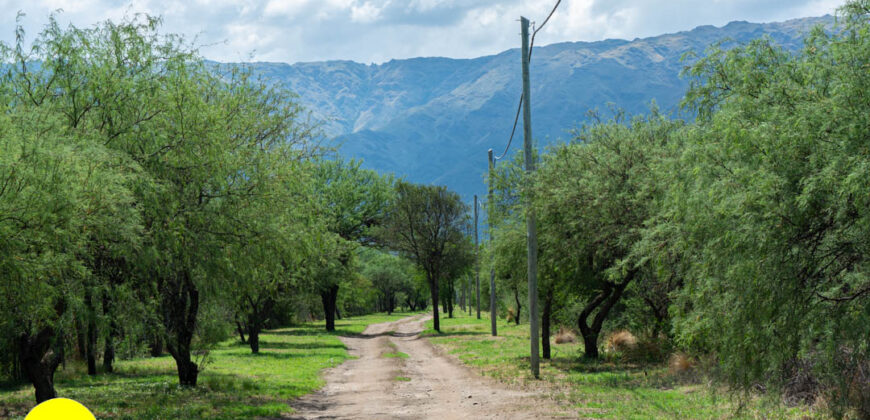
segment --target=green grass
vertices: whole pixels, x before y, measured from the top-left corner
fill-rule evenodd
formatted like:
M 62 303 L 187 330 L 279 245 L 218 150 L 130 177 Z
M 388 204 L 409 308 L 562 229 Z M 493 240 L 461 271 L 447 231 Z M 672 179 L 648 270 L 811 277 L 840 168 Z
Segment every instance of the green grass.
M 379 314 L 336 321 L 336 332 L 326 333 L 322 322 L 264 332 L 260 337 L 260 355 L 251 354 L 249 347 L 234 340 L 224 342 L 211 351 L 210 361 L 200 375 L 197 388 L 189 389 L 179 387 L 173 359 L 168 356 L 121 361 L 116 364 L 116 373 L 87 376 L 81 363 L 69 363 L 54 375 L 58 396 L 77 400 L 93 411 L 98 418 L 141 419 L 194 419 L 201 418 L 234 419 L 273 417 L 292 412 L 289 402 L 322 386 L 321 370 L 338 365 L 350 357 L 338 336 L 359 334 L 370 324 L 397 320 L 410 314 L 395 313 L 391 315 Z M 22 418 L 35 404 L 31 385 L 0 388 L 0 417 Z
M 821 416 L 805 407 L 790 408 L 758 398 L 751 399 L 739 412 L 740 403 L 722 392 L 716 392 L 700 380 L 671 374 L 665 365 L 630 365 L 619 363 L 582 361 L 582 343 L 552 345 L 552 360 L 541 360 L 541 383 L 535 381 L 530 372 L 528 324 L 509 324 L 502 320 L 498 321 L 498 337 L 491 337 L 488 313 L 480 320 L 460 313 L 456 318 L 440 318 L 442 334 L 434 331 L 430 320 L 423 335 L 481 373 L 507 383 L 528 387 L 541 387 L 563 403 L 561 407 L 573 407 L 572 413 L 582 418 L 619 419 L 709 419 L 732 418 L 797 419 Z
M 396 376 L 395 379 L 396 381 L 403 382 L 407 382 L 411 381 L 411 378 L 402 376 Z
M 389 352 L 382 355 L 382 356 L 386 358 L 397 358 L 406 359 L 410 356 L 408 354 L 401 352 Z

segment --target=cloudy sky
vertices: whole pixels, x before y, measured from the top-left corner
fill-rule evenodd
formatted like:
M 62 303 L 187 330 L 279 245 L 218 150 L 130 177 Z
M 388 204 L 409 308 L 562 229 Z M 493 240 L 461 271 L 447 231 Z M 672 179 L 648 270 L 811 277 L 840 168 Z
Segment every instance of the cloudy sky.
M 126 15 L 142 12 L 163 17 L 165 31 L 193 36 L 207 58 L 222 61 L 266 61 L 289 62 L 348 59 L 366 63 L 380 63 L 390 59 L 422 56 L 473 57 L 496 53 L 519 45 L 519 15 L 541 23 L 556 0 L 177 0 L 141 0 L 131 1 L 95 0 L 0 0 L 0 40 L 7 43 L 14 39 L 15 11 L 25 12 L 24 26 L 29 38 L 38 32 L 52 11 L 62 9 L 57 20 L 83 27 L 108 19 L 117 20 Z M 689 29 L 704 24 L 722 25 L 733 20 L 766 22 L 831 13 L 845 0 L 564 0 L 552 20 L 537 37 L 537 46 L 562 41 L 592 41 L 610 38 L 630 39 Z

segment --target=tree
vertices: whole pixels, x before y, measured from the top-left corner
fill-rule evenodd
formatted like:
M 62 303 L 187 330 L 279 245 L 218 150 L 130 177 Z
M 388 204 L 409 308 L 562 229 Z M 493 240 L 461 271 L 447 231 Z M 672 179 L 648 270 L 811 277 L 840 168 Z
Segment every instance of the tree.
M 667 156 L 670 144 L 682 123 L 669 121 L 654 109 L 650 116 L 633 118 L 629 124 L 623 123 L 621 113 L 612 121 L 585 126 L 577 133 L 574 143 L 557 147 L 544 157 L 535 186 L 536 206 L 541 223 L 540 235 L 545 243 L 561 245 L 557 248 L 543 251 L 542 263 L 552 265 L 551 269 L 570 273 L 570 284 L 585 300 L 585 305 L 578 316 L 577 323 L 584 340 L 586 358 L 598 358 L 598 338 L 604 322 L 629 285 L 638 275 L 645 261 L 633 257 L 632 248 L 643 239 L 639 232 L 650 217 L 653 203 L 662 193 L 662 187 L 650 173 L 659 160 Z
M 317 163 L 315 169 L 315 184 L 316 194 L 321 198 L 323 215 L 327 228 L 348 244 L 345 250 L 337 254 L 345 271 L 349 272 L 352 259 L 353 246 L 360 244 L 372 244 L 373 240 L 370 233 L 371 228 L 381 223 L 392 195 L 392 177 L 379 175 L 376 171 L 361 169 L 361 161 L 351 160 L 346 162 L 340 157 L 334 160 L 322 160 Z M 341 277 L 327 276 L 319 276 L 318 291 L 322 298 L 327 331 L 334 331 L 335 311 Z
M 464 233 L 468 231 L 468 208 L 461 200 L 458 194 L 448 191 L 446 187 L 418 185 L 400 181 L 396 183 L 396 196 L 394 204 L 388 211 L 382 231 L 382 235 L 387 244 L 412 259 L 425 273 L 430 292 L 435 330 L 440 332 L 440 325 L 438 313 L 439 283 L 446 277 L 450 255 L 466 240 Z
M 447 283 L 446 293 L 443 295 L 449 317 L 453 319 L 454 303 L 459 293 L 456 287 L 456 282 L 461 280 L 467 276 L 474 262 L 474 244 L 471 242 L 472 238 L 469 232 L 464 232 L 463 239 L 452 243 L 443 259 L 443 267 L 444 273 L 443 278 Z
M 675 328 L 680 343 L 696 350 L 716 352 L 723 378 L 738 389 L 748 390 L 760 384 L 788 393 L 795 378 L 812 377 L 827 394 L 834 415 L 841 417 L 849 406 L 861 417 L 870 416 L 870 401 L 866 384 L 870 355 L 867 338 L 870 334 L 870 211 L 870 152 L 866 128 L 870 126 L 870 73 L 866 67 L 870 59 L 870 1 L 849 1 L 840 11 L 839 26 L 833 30 L 817 27 L 810 34 L 802 51 L 793 54 L 764 39 L 726 51 L 715 47 L 687 71 L 692 81 L 685 103 L 700 116 L 678 165 L 685 169 L 671 179 L 666 211 L 657 228 L 674 238 L 667 247 L 687 262 L 686 285 L 677 296 Z
M 377 290 L 379 297 L 379 303 L 378 310 L 384 310 L 390 315 L 399 303 L 398 299 L 399 294 L 407 292 L 412 286 L 413 268 L 409 262 L 397 256 L 375 250 L 369 249 L 363 253 L 366 257 L 363 263 L 362 275 L 369 279 L 373 287 Z
M 0 225 L 0 299 L 0 329 L 3 333 L 4 348 L 17 358 L 21 371 L 33 385 L 37 403 L 56 397 L 52 377 L 64 355 L 63 342 L 64 329 L 69 328 L 71 310 L 83 311 L 84 290 L 94 276 L 81 257 L 87 250 L 92 229 L 103 224 L 114 227 L 117 232 L 136 232 L 139 219 L 125 210 L 131 207 L 132 195 L 127 188 L 124 161 L 94 142 L 66 134 L 62 124 L 48 108 L 15 104 L 17 98 L 10 101 L 16 107 L 4 110 L 0 119 Z
M 522 298 L 527 287 L 527 256 L 525 227 L 522 221 L 511 218 L 496 230 L 494 248 L 494 262 L 500 283 L 498 290 L 509 293 L 514 305 L 513 318 L 514 324 L 519 325 L 522 312 Z
M 142 236 L 136 247 L 135 260 L 122 263 L 142 295 L 150 295 L 162 327 L 163 341 L 177 363 L 180 384 L 195 386 L 199 367 L 191 359 L 193 339 L 197 331 L 203 292 L 216 293 L 227 285 L 225 259 L 216 258 L 232 240 L 255 237 L 254 224 L 236 217 L 248 206 L 269 192 L 269 162 L 303 155 L 312 133 L 307 126 L 295 122 L 300 109 L 288 91 L 254 80 L 247 70 L 223 72 L 202 60 L 176 37 L 158 34 L 159 21 L 145 16 L 117 24 L 107 23 L 85 30 L 75 28 L 63 29 L 52 19 L 28 53 L 22 46 L 21 36 L 15 49 L 3 49 L 18 65 L 5 68 L 14 108 L 39 107 L 56 117 L 39 129 L 43 132 L 54 126 L 62 127 L 65 134 L 77 139 L 89 139 L 137 170 L 124 184 L 133 194 L 132 203 L 114 206 L 109 195 L 87 194 L 110 214 L 136 212 L 131 221 L 141 220 Z M 97 293 L 108 289 L 92 274 L 103 275 L 106 264 L 116 265 L 118 252 L 99 253 L 114 249 L 113 231 L 124 224 L 93 219 L 95 213 L 87 213 L 96 224 L 88 228 L 90 246 L 74 249 L 84 266 L 84 308 L 75 312 L 90 317 L 88 328 L 93 332 Z M 41 62 L 37 68 L 28 65 L 33 61 Z M 88 342 L 92 345 L 95 334 L 91 333 Z

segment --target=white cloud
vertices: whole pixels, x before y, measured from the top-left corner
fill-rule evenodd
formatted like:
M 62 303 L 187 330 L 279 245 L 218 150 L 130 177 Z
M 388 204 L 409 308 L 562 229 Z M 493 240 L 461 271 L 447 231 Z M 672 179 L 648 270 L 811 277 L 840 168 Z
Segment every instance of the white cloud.
M 24 24 L 30 38 L 42 28 L 49 13 L 59 8 L 65 11 L 57 17 L 61 24 L 71 23 L 85 27 L 106 19 L 118 19 L 127 14 L 142 12 L 164 16 L 164 31 L 186 34 L 205 46 L 201 50 L 208 58 L 224 61 L 254 60 L 290 62 L 335 59 L 350 59 L 367 63 L 418 56 L 473 57 L 496 53 L 519 45 L 517 17 L 524 15 L 540 24 L 556 0 L 134 0 L 121 3 L 115 0 L 0 0 L 0 7 L 8 12 L 0 16 L 0 40 L 8 43 L 14 39 L 15 10 L 27 12 Z M 717 0 L 700 3 L 696 0 L 565 0 L 545 29 L 538 34 L 536 45 L 565 41 L 592 41 L 607 38 L 635 38 L 685 30 L 704 24 L 722 25 L 732 20 L 771 21 L 830 13 L 845 0 Z
M 356 5 L 351 6 L 351 19 L 353 22 L 368 23 L 375 22 L 379 18 L 381 10 L 370 2 L 367 1 L 358 6 Z
M 271 16 L 280 15 L 286 17 L 294 17 L 301 13 L 309 3 L 309 0 L 269 0 L 263 9 L 264 15 Z

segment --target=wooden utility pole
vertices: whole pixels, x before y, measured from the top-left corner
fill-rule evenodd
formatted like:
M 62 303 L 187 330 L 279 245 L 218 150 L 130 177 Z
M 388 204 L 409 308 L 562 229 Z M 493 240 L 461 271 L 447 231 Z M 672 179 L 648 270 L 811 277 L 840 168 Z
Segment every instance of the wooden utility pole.
M 489 166 L 488 189 L 487 220 L 489 232 L 490 247 L 494 246 L 493 245 L 494 232 L 493 227 L 493 209 L 494 203 L 493 199 L 494 161 L 492 149 L 488 149 L 488 156 Z M 495 274 L 494 265 L 491 260 L 490 281 L 490 306 L 491 332 L 492 336 L 497 336 L 497 316 L 496 303 Z M 490 254 L 492 257 L 493 253 L 491 248 Z
M 476 299 L 477 319 L 481 319 L 480 304 L 480 289 L 479 266 L 479 240 L 478 231 L 479 207 L 478 196 L 474 194 L 474 229 L 475 251 L 475 266 L 476 288 Z
M 529 192 L 526 205 L 527 221 L 528 294 L 529 300 L 530 334 L 530 351 L 531 371 L 535 378 L 539 378 L 539 342 L 537 296 L 537 249 L 536 222 L 534 210 L 532 206 L 532 199 Z M 532 147 L 531 114 L 530 106 L 529 43 L 529 20 L 521 16 L 522 56 L 523 108 L 524 147 L 524 155 L 526 176 L 530 178 L 535 169 L 535 165 Z

